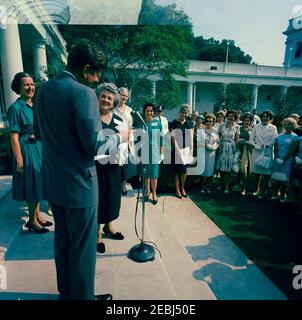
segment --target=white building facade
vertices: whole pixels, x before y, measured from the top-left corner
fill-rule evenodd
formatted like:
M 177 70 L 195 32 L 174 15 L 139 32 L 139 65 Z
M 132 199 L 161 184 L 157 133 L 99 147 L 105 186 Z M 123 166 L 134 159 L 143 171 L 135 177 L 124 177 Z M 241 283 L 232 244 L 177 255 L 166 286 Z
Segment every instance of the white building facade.
M 14 102 L 17 97 L 15 93 L 10 89 L 11 82 L 15 74 L 21 71 L 25 71 L 33 75 L 36 81 L 46 80 L 48 73 L 47 71 L 49 62 L 48 60 L 59 60 L 64 64 L 67 60 L 67 54 L 65 48 L 65 42 L 57 28 L 56 23 L 68 23 L 69 18 L 68 7 L 62 5 L 62 0 L 55 1 L 51 1 L 51 7 L 47 6 L 50 1 L 34 0 L 21 0 L 17 1 L 5 0 L 0 2 L 1 19 L 0 36 L 0 49 L 1 53 L 0 68 L 0 114 L 5 115 L 7 108 Z

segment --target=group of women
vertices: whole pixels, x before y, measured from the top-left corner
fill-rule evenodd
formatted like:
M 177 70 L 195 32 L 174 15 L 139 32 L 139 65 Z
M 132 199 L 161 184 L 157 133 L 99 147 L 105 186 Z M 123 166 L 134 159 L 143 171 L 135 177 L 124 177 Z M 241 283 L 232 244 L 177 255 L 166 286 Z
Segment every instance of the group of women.
M 254 116 L 250 113 L 244 114 L 239 125 L 238 111 L 230 110 L 226 114 L 218 112 L 217 117 L 221 120 L 215 122 L 216 117 L 213 114 L 206 114 L 202 124 L 197 124 L 196 145 L 197 148 L 205 148 L 205 169 L 202 174 L 202 184 L 201 193 L 211 193 L 212 178 L 216 175 L 220 176 L 220 181 L 218 189 L 223 189 L 226 194 L 230 192 L 230 178 L 232 172 L 238 173 L 240 180 L 241 194 L 245 196 L 247 189 L 247 180 L 248 174 L 253 173 L 255 182 L 253 195 L 260 199 L 266 197 L 271 183 L 273 184 L 271 199 L 275 200 L 280 198 L 280 202 L 285 202 L 287 190 L 290 184 L 294 185 L 295 195 L 295 201 L 299 202 L 302 183 L 301 177 L 302 169 L 302 153 L 301 155 L 302 141 L 300 136 L 301 130 L 301 117 L 297 121 L 292 117 L 288 117 L 283 120 L 280 134 L 278 134 L 277 127 L 272 124 L 273 120 L 273 113 L 270 111 L 264 111 L 260 116 L 261 122 L 254 125 Z

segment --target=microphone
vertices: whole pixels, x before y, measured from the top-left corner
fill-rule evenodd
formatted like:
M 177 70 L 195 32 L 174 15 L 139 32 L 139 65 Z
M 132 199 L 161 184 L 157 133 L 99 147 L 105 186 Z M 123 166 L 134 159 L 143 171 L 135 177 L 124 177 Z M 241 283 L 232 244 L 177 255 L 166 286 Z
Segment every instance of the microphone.
M 135 110 L 131 111 L 131 115 L 137 120 L 138 120 L 139 123 L 145 127 L 147 127 L 147 126 L 144 120 L 141 115 L 138 111 L 133 111 Z

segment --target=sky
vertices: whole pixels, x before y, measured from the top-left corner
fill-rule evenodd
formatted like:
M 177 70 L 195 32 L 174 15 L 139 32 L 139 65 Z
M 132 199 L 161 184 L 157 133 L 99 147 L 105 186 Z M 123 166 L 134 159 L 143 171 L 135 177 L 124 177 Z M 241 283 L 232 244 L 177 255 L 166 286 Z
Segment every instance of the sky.
M 281 33 L 287 30 L 289 19 L 295 17 L 294 10 L 294 6 L 302 6 L 302 0 L 156 0 L 157 4 L 165 5 L 175 3 L 178 7 L 183 9 L 191 19 L 195 36 L 201 35 L 206 38 L 214 37 L 217 40 L 227 39 L 234 40 L 236 45 L 253 58 L 253 62 L 263 65 L 282 66 L 284 60 L 286 36 Z

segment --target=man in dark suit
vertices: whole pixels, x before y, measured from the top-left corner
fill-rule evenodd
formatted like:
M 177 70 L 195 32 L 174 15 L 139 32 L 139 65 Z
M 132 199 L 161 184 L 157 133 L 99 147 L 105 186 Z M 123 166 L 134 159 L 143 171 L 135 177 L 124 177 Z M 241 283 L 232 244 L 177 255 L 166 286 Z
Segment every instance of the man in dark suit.
M 55 222 L 55 236 L 54 245 L 58 290 L 60 294 L 60 299 L 85 300 L 112 300 L 111 294 L 94 296 L 94 287 L 96 259 L 97 218 L 98 186 L 94 158 L 100 145 L 107 143 L 109 148 L 117 146 L 123 139 L 127 139 L 125 132 L 106 140 L 102 139 L 99 108 L 95 92 L 87 86 L 99 82 L 99 72 L 105 67 L 105 58 L 101 50 L 86 40 L 81 40 L 69 51 L 67 69 L 55 78 L 42 85 L 38 93 L 35 106 L 36 134 L 40 136 L 43 148 L 43 157 L 42 161 L 44 198 L 50 202 Z

